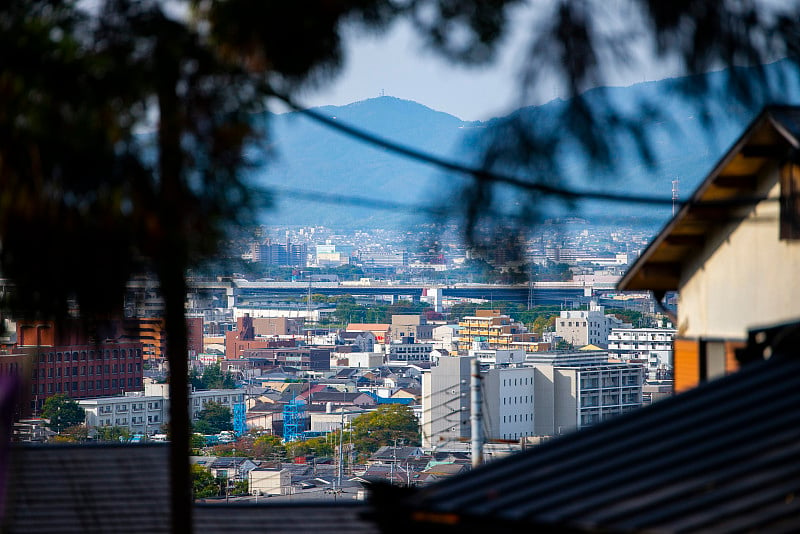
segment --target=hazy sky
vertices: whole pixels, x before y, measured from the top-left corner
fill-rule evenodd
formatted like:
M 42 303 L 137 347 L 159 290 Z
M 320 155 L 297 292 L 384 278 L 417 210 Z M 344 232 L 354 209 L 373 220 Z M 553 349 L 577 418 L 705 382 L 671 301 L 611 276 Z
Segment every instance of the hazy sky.
M 502 52 L 492 66 L 477 68 L 457 67 L 422 47 L 420 40 L 407 22 L 399 21 L 383 36 L 358 36 L 347 41 L 345 66 L 341 73 L 328 85 L 300 95 L 299 99 L 307 106 L 341 105 L 379 96 L 382 91 L 387 95 L 418 102 L 436 110 L 446 112 L 465 120 L 482 120 L 501 115 L 519 107 L 517 74 L 528 43 L 527 30 L 536 16 L 532 8 L 522 8 L 514 12 L 513 29 L 501 48 Z M 636 68 L 609 72 L 608 85 L 629 85 L 643 81 L 659 79 L 676 74 L 676 69 L 648 60 L 640 62 Z M 526 104 L 543 103 L 561 95 L 555 82 L 548 87 L 539 87 L 537 99 Z M 636 53 L 641 57 L 653 57 L 643 46 Z

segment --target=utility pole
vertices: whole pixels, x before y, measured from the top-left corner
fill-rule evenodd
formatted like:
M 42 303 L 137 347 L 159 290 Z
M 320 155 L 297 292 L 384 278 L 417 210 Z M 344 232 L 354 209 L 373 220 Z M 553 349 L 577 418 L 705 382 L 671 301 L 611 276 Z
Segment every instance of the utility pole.
M 482 417 L 481 404 L 482 406 L 480 364 L 477 357 L 471 361 L 471 382 L 470 386 L 471 396 L 471 449 L 472 467 L 476 468 L 483 463 L 483 444 Z
M 393 442 L 392 455 L 393 453 L 393 462 L 391 463 L 390 472 L 390 483 L 393 484 L 394 482 L 394 469 L 396 461 L 397 461 L 396 456 L 397 439 L 394 439 Z
M 340 436 L 339 437 L 339 459 L 337 479 L 337 487 L 341 488 L 342 484 L 343 466 L 343 440 L 344 418 L 344 409 L 342 406 L 341 411 Z

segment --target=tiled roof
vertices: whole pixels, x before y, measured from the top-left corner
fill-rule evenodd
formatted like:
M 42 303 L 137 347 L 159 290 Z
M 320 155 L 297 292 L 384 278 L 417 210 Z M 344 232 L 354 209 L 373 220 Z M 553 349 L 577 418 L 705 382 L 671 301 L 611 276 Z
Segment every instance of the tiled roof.
M 91 532 L 118 533 L 138 532 L 165 533 L 170 532 L 168 447 L 164 445 L 142 445 L 91 445 L 87 446 L 63 445 L 21 446 L 12 450 L 12 475 L 4 532 L 29 534 L 58 532 L 62 534 Z
M 137 445 L 105 444 L 101 445 L 26 445 L 13 448 L 11 492 L 1 530 L 5 533 L 37 534 L 104 533 L 170 533 L 168 445 Z M 379 532 L 373 520 L 369 518 L 369 508 L 366 504 L 340 500 L 336 505 L 316 502 L 299 505 L 262 503 L 240 505 L 234 504 L 194 505 L 195 531 L 207 534 L 225 534 L 263 532 L 274 534 L 319 534 L 323 532 L 351 534 L 370 534 Z
M 494 532 L 515 532 L 522 528 L 540 531 L 613 532 L 750 532 L 800 532 L 800 358 L 774 358 L 750 365 L 737 373 L 605 423 L 563 437 L 424 489 L 407 501 L 409 516 L 422 521 L 418 525 L 443 532 L 435 521 L 443 521 L 476 531 L 491 526 Z

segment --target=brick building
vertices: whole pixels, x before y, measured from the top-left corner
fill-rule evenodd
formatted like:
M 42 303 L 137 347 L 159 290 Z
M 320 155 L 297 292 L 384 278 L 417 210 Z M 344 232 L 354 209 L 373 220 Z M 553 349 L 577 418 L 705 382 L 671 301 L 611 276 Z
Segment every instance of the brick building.
M 22 379 L 30 381 L 23 386 L 25 399 L 21 412 L 26 416 L 40 411 L 45 400 L 55 394 L 62 393 L 76 399 L 121 394 L 127 391 L 142 391 L 143 361 L 143 348 L 141 343 L 134 341 L 124 335 L 119 323 L 108 323 L 91 332 L 73 325 L 57 325 L 50 321 L 21 321 L 17 323 L 18 352 L 28 358 L 30 372 L 22 374 Z

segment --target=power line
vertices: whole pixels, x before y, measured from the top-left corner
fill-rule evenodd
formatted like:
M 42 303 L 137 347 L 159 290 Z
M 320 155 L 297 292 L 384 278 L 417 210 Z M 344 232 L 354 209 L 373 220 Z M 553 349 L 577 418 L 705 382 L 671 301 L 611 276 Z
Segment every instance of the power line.
M 270 189 L 279 195 L 299 200 L 325 204 L 342 205 L 386 211 L 424 213 L 434 216 L 443 216 L 447 215 L 447 209 L 423 204 L 405 203 L 380 198 L 366 197 L 355 195 L 349 195 L 294 188 L 274 187 Z M 693 206 L 712 207 L 722 207 L 751 205 L 762 201 L 777 202 L 781 199 L 777 197 L 753 197 L 728 201 L 695 202 Z M 510 221 L 525 222 L 531 222 L 524 215 L 509 213 L 502 213 L 492 210 L 488 210 L 484 212 L 487 216 Z M 628 218 L 642 224 L 663 224 L 668 218 L 649 215 L 632 215 L 624 218 Z M 584 215 L 592 224 L 604 221 L 617 221 L 621 216 L 606 214 Z M 770 222 L 775 218 L 759 217 L 750 217 L 747 221 L 758 222 Z M 568 218 L 576 215 L 569 213 L 554 213 L 547 217 L 551 219 L 560 217 Z
M 313 120 L 348 136 L 391 151 L 405 157 L 429 164 L 449 171 L 472 176 L 479 180 L 509 185 L 525 190 L 532 191 L 569 200 L 577 200 L 581 199 L 633 204 L 669 206 L 692 204 L 691 201 L 676 202 L 673 198 L 657 197 L 646 195 L 623 195 L 585 190 L 578 190 L 532 182 L 518 177 L 478 168 L 472 167 L 437 156 L 388 140 L 356 127 L 327 116 L 315 110 L 303 107 L 296 103 L 288 96 L 272 91 L 272 95 L 285 103 L 291 108 Z M 763 196 L 743 199 L 732 199 L 705 202 L 701 205 L 712 207 L 721 207 L 735 205 L 750 205 L 765 200 L 771 200 Z

